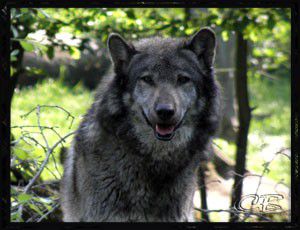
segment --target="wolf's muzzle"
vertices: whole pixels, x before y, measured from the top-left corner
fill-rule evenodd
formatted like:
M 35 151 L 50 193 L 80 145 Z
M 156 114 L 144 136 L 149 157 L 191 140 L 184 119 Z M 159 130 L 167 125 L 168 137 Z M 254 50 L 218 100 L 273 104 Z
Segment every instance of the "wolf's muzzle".
M 147 116 L 143 110 L 142 108 L 142 114 L 147 124 L 154 130 L 154 134 L 157 139 L 163 141 L 170 141 L 174 136 L 175 135 L 175 131 L 179 128 L 182 123 L 183 119 L 177 124 L 173 124 L 159 123 L 155 124 L 155 126 L 150 122 Z

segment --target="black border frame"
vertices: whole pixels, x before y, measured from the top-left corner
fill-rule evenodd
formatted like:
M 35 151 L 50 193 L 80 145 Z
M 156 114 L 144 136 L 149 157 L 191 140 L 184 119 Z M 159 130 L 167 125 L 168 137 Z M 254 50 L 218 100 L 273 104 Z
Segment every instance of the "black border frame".
M 138 229 L 142 228 L 147 229 L 159 228 L 168 229 L 194 229 L 201 228 L 216 229 L 220 228 L 227 229 L 247 229 L 251 228 L 278 229 L 290 228 L 297 229 L 300 227 L 300 213 L 299 194 L 300 190 L 299 165 L 300 141 L 300 34 L 300 2 L 297 0 L 235 0 L 216 0 L 212 1 L 208 0 L 176 0 L 172 1 L 164 0 L 125 1 L 119 0 L 47 0 L 7 0 L 0 4 L 0 108 L 0 181 L 0 226 L 6 229 L 27 228 L 39 229 L 42 227 L 69 229 L 73 227 L 80 228 L 116 228 L 129 227 L 133 229 Z M 158 7 L 187 7 L 194 8 L 192 7 L 245 8 L 250 7 L 263 8 L 291 8 L 291 103 L 291 148 L 292 152 L 291 157 L 291 212 L 291 222 L 255 223 L 229 223 L 225 222 L 199 223 L 92 223 L 18 223 L 10 222 L 10 104 L 8 95 L 10 72 L 10 9 L 13 8 L 84 8 L 105 7 L 109 8 L 128 7 Z

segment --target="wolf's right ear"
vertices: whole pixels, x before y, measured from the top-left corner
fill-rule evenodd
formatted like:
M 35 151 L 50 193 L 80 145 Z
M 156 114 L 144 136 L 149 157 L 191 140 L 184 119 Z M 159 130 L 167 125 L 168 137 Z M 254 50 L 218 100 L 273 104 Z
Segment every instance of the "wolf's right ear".
M 124 67 L 129 63 L 133 55 L 137 53 L 133 45 L 127 43 L 119 34 L 113 33 L 109 35 L 107 43 L 112 60 L 114 64 L 116 72 L 117 71 L 124 71 Z
M 202 57 L 205 63 L 208 68 L 211 68 L 214 62 L 216 45 L 216 41 L 215 34 L 211 28 L 205 27 L 199 31 L 186 41 L 185 45 L 185 49 L 186 48 L 192 51 L 196 54 L 198 58 Z

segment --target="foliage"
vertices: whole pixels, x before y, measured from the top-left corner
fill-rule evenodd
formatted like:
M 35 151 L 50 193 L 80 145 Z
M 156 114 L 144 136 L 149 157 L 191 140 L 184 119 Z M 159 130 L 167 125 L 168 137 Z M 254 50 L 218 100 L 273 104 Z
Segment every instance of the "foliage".
M 205 9 L 185 9 L 181 8 L 167 9 L 139 8 L 115 9 L 111 8 L 73 9 L 12 9 L 11 13 L 12 21 L 11 29 L 13 37 L 13 41 L 20 42 L 23 50 L 30 51 L 34 51 L 40 55 L 44 54 L 51 58 L 55 55 L 54 48 L 58 47 L 68 52 L 77 60 L 80 56 L 80 50 L 89 49 L 88 42 L 92 39 L 101 40 L 104 45 L 110 32 L 118 32 L 127 38 L 132 39 L 148 36 L 174 36 L 178 37 L 192 34 L 202 26 L 220 27 L 222 31 L 221 34 L 225 41 L 231 38 L 231 34 L 237 31 L 243 32 L 245 38 L 253 42 L 253 48 L 251 54 L 251 70 L 257 77 L 262 75 L 258 70 L 279 74 L 289 74 L 290 67 L 286 64 L 290 59 L 289 39 L 290 29 L 290 9 L 284 9 L 253 8 L 249 9 L 219 9 L 215 8 Z M 15 48 L 11 53 L 12 64 L 16 59 L 17 55 L 21 51 Z M 17 70 L 12 69 L 12 74 Z
M 28 52 L 33 51 L 40 55 L 46 55 L 51 59 L 56 55 L 55 46 L 67 52 L 75 59 L 80 58 L 80 53 L 85 49 L 92 51 L 89 45 L 90 40 L 98 40 L 105 44 L 109 33 L 117 32 L 129 39 L 159 35 L 180 37 L 193 34 L 201 27 L 210 26 L 220 33 L 225 41 L 232 38 L 232 34 L 238 31 L 242 32 L 245 38 L 251 42 L 249 65 L 251 73 L 256 77 L 270 75 L 283 75 L 290 76 L 290 68 L 288 64 L 290 60 L 290 10 L 286 8 L 264 8 L 220 9 L 215 8 L 205 9 L 193 9 L 175 8 L 171 9 L 139 8 L 126 8 L 122 9 L 106 8 L 97 8 L 85 9 L 81 8 L 71 9 L 42 9 L 24 8 L 11 10 L 11 30 L 13 38 L 11 54 L 12 65 L 11 74 L 18 73 L 19 66 L 14 64 L 21 59 L 24 50 Z M 30 68 L 25 71 L 34 71 Z M 14 45 L 19 42 L 21 46 Z
M 239 32 L 243 34 L 244 38 L 250 41 L 251 48 L 249 53 L 250 55 L 249 67 L 251 74 L 258 78 L 262 76 L 268 76 L 268 74 L 284 76 L 290 77 L 290 40 L 291 26 L 290 28 L 291 12 L 289 8 L 254 8 L 232 9 L 219 9 L 211 8 L 207 19 L 208 24 L 222 28 L 221 35 L 225 41 L 232 38 L 232 34 Z

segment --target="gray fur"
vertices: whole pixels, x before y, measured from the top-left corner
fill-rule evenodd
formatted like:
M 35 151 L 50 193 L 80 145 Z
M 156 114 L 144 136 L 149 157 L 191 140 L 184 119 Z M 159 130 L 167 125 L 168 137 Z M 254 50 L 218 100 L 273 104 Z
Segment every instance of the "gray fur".
M 113 221 L 121 222 L 126 221 L 164 221 L 171 222 L 193 221 L 193 197 L 196 187 L 197 178 L 196 173 L 200 160 L 205 157 L 205 152 L 218 125 L 219 97 L 219 92 L 217 84 L 214 79 L 212 67 L 215 47 L 215 40 L 214 33 L 208 29 L 203 29 L 194 36 L 188 39 L 154 38 L 143 39 L 131 45 L 118 35 L 114 34 L 109 37 L 108 45 L 115 68 L 114 73 L 109 76 L 100 85 L 97 91 L 94 102 L 82 121 L 74 139 L 66 161 L 64 174 L 61 184 L 61 197 L 64 220 L 73 222 L 82 221 L 88 222 Z M 167 104 L 174 108 L 174 115 L 166 121 L 162 121 L 155 109 L 158 104 Z M 170 140 L 164 141 L 157 138 L 160 129 L 164 129 L 165 125 L 178 128 Z

